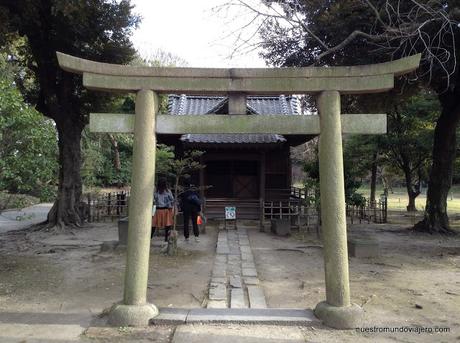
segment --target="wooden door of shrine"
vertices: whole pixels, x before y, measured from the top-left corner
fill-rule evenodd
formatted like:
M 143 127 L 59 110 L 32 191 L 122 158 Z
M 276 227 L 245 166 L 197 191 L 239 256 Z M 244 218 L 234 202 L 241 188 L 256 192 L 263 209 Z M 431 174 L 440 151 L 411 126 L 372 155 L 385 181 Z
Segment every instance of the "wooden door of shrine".
M 238 161 L 233 161 L 233 177 L 232 175 L 233 194 L 234 198 L 243 199 L 255 199 L 259 197 L 259 189 L 258 166 L 258 161 L 240 161 L 236 160 Z
M 258 165 L 259 161 L 237 160 L 217 160 L 206 162 L 205 175 L 205 184 L 212 187 L 206 191 L 207 198 L 225 198 L 248 199 L 259 199 L 259 184 Z

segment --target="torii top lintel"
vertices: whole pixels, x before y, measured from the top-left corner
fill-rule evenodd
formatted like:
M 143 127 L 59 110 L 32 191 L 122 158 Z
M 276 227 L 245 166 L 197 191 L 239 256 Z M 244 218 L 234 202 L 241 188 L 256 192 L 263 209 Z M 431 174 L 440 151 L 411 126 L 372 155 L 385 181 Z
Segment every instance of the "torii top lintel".
M 333 67 L 277 68 L 233 68 L 229 69 L 215 68 L 182 68 L 160 67 L 137 67 L 96 62 L 57 52 L 59 64 L 65 71 L 83 74 L 83 85 L 90 89 L 109 91 L 136 91 L 142 89 L 150 89 L 160 93 L 217 94 L 226 94 L 236 92 L 261 95 L 266 94 L 291 94 L 314 93 L 330 90 L 338 91 L 343 94 L 351 94 L 384 92 L 394 87 L 394 77 L 411 72 L 419 66 L 421 55 L 419 54 L 389 62 L 369 65 Z

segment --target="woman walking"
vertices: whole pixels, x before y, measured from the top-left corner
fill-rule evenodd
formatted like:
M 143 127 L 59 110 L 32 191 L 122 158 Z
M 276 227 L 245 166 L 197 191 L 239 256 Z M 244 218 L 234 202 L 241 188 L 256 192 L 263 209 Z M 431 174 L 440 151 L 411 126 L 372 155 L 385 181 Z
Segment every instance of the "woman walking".
M 173 225 L 173 218 L 174 198 L 171 191 L 169 189 L 165 178 L 159 178 L 154 196 L 156 208 L 155 214 L 152 219 L 152 232 L 151 237 L 153 237 L 154 229 L 165 229 L 165 242 L 168 242 L 169 234 L 171 229 Z

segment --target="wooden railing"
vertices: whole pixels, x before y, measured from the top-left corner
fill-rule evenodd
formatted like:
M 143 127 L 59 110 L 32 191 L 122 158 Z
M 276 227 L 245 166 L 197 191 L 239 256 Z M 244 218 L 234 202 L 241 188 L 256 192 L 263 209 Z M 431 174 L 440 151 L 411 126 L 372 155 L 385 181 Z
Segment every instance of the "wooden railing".
M 376 223 L 387 223 L 387 212 L 388 208 L 387 203 L 387 198 L 385 197 L 377 201 L 373 202 L 366 199 L 364 204 L 359 206 L 347 204 L 346 207 L 346 213 L 350 220 L 352 224 L 356 221 L 360 222 L 364 221 Z
M 313 229 L 316 230 L 317 235 L 319 235 L 320 216 L 318 211 L 315 207 L 309 206 L 307 202 L 302 199 L 291 199 L 286 201 L 265 201 L 264 206 L 263 215 L 261 215 L 261 226 L 265 226 L 265 222 L 275 219 L 283 219 L 290 220 L 291 226 L 296 227 L 303 232 L 309 232 Z
M 287 189 L 270 190 L 289 196 L 281 198 L 268 200 L 261 199 L 258 201 L 254 199 L 241 200 L 217 199 L 213 199 L 209 201 L 204 200 L 203 205 L 205 212 L 209 214 L 210 218 L 219 217 L 223 217 L 223 208 L 230 205 L 236 206 L 241 218 L 256 219 L 263 221 L 274 219 L 290 219 L 294 226 L 317 226 L 320 222 L 318 211 L 315 206 L 311 204 L 307 201 L 309 194 L 305 190 L 294 187 Z M 83 196 L 83 200 L 87 204 L 86 209 L 86 217 L 89 222 L 98 222 L 113 221 L 128 216 L 128 207 L 129 191 L 119 191 L 100 194 L 88 193 Z M 346 204 L 346 213 L 352 224 L 356 222 L 360 223 L 364 221 L 378 223 L 387 223 L 387 199 L 383 198 L 373 203 L 368 200 L 361 206 Z
M 98 194 L 90 193 L 84 194 L 83 201 L 87 204 L 86 219 L 90 222 L 98 222 L 113 221 L 128 216 L 128 205 L 129 191 L 116 191 L 118 192 L 113 192 Z

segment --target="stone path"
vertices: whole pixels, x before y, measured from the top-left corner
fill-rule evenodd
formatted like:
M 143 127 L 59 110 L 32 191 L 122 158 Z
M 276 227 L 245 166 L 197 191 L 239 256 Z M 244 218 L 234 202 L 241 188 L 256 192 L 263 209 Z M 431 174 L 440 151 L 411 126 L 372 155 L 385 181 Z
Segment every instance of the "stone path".
M 44 221 L 47 217 L 47 215 L 53 204 L 51 203 L 42 203 L 36 205 L 25 208 L 21 210 L 6 210 L 0 214 L 0 233 L 3 233 L 14 230 L 19 230 L 27 227 Z
M 246 228 L 239 228 L 235 230 L 220 230 L 218 234 L 215 259 L 209 289 L 209 300 L 206 308 L 267 308 L 266 301 L 263 290 L 259 285 L 259 280 L 250 245 Z

